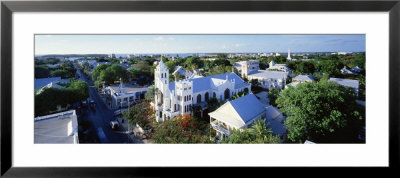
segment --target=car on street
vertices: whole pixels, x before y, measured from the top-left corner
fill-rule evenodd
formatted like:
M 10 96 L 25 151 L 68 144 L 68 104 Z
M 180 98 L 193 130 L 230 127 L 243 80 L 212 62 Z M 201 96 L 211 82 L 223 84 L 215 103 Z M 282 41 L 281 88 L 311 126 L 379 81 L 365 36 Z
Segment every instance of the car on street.
M 90 100 L 90 105 L 91 109 L 95 110 L 95 104 L 94 100 Z
M 111 129 L 116 130 L 119 128 L 119 122 L 115 120 L 111 121 L 110 120 L 110 125 Z
M 114 116 L 118 116 L 122 115 L 122 114 L 121 110 L 117 110 L 114 112 Z
M 85 99 L 83 102 L 82 100 L 82 108 L 87 108 L 88 107 L 88 103 Z

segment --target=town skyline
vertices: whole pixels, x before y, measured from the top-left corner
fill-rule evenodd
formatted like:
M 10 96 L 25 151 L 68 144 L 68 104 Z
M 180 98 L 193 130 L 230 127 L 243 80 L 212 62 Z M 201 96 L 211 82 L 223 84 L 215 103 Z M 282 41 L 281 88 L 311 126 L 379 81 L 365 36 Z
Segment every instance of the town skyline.
M 365 35 L 360 34 L 330 35 L 239 35 L 168 35 L 122 35 L 118 34 L 112 35 L 62 35 L 56 34 L 54 35 L 35 35 L 35 55 L 70 54 L 169 54 L 192 53 L 247 53 L 286 52 L 290 49 L 291 53 L 336 52 L 365 52 Z

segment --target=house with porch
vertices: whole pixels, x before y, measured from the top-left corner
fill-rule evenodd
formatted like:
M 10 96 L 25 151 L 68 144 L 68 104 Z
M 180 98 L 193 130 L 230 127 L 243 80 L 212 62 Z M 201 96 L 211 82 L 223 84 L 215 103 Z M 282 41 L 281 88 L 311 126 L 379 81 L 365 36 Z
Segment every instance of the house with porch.
M 254 94 L 249 94 L 242 97 L 238 98 L 234 100 L 228 101 L 216 110 L 213 112 L 209 113 L 210 119 L 211 128 L 216 131 L 216 139 L 220 140 L 224 137 L 230 137 L 230 130 L 237 129 L 245 129 L 252 126 L 255 120 L 260 119 L 266 119 L 266 109 L 264 105 L 258 100 Z

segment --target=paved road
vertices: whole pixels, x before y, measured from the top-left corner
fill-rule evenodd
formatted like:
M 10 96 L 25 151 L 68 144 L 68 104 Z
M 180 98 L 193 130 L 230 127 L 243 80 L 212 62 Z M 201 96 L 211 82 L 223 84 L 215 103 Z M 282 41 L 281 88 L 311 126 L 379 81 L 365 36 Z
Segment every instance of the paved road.
M 114 131 L 110 128 L 109 124 L 111 120 L 116 120 L 113 116 L 114 110 L 109 110 L 96 91 L 95 87 L 92 81 L 83 74 L 84 73 L 77 68 L 77 72 L 80 76 L 79 80 L 86 81 L 89 85 L 89 90 L 90 100 L 94 100 L 96 104 L 94 110 L 89 107 L 87 113 L 83 114 L 82 119 L 91 121 L 94 131 L 98 138 L 100 143 L 130 143 L 129 138 L 125 131 L 121 126 L 119 130 Z

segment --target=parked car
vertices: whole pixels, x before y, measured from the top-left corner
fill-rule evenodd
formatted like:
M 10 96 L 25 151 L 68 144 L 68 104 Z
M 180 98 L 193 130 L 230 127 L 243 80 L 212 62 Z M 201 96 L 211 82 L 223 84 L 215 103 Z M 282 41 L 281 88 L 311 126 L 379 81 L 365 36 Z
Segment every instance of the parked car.
M 88 103 L 85 99 L 82 103 L 82 108 L 87 108 L 88 107 Z
M 110 125 L 111 129 L 116 130 L 119 128 L 119 122 L 115 120 L 114 121 L 110 121 Z
M 122 111 L 121 110 L 117 110 L 114 112 L 114 116 L 118 116 L 122 115 Z
M 90 100 L 90 107 L 93 109 L 95 109 L 95 102 L 92 100 Z

